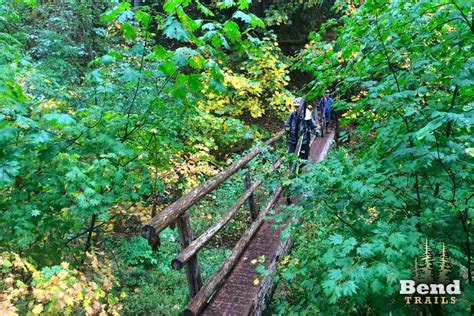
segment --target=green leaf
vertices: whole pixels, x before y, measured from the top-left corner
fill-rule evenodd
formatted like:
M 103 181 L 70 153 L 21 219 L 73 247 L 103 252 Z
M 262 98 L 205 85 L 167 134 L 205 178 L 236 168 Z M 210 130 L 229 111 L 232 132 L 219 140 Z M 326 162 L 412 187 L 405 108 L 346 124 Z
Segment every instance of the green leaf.
M 142 26 L 147 27 L 150 23 L 152 20 L 152 18 L 150 14 L 146 12 L 142 11 L 137 11 L 139 12 L 136 12 L 135 16 L 137 20 Z
M 258 27 L 263 28 L 265 27 L 265 24 L 262 19 L 261 19 L 253 14 L 250 15 L 251 19 L 251 23 L 250 21 L 252 27 L 254 28 Z
M 21 128 L 26 129 L 37 126 L 37 123 L 33 120 L 27 117 L 19 115 L 16 119 L 15 123 Z
M 153 49 L 153 52 L 156 59 L 160 60 L 164 59 L 170 55 L 169 53 L 163 46 L 159 45 L 155 45 Z
M 329 240 L 333 245 L 339 245 L 343 243 L 343 238 L 342 236 L 338 234 L 335 234 L 333 235 L 329 238 Z
M 238 24 L 232 21 L 226 21 L 223 25 L 223 29 L 222 29 L 225 35 L 233 42 L 234 42 L 241 39 L 241 35 Z
M 63 113 L 53 113 L 51 114 L 47 114 L 43 116 L 44 119 L 50 123 L 50 125 L 55 126 L 75 125 L 76 121 L 71 115 Z
M 357 249 L 357 254 L 358 254 L 363 257 L 369 257 L 373 255 L 373 252 L 371 244 L 370 244 L 364 243 L 366 244 L 363 244 L 359 247 Z
M 33 133 L 28 135 L 27 138 L 28 139 L 30 140 L 32 144 L 42 144 L 50 141 L 51 139 L 50 135 L 46 131 L 42 130 L 37 133 Z
M 239 10 L 235 12 L 232 17 L 235 19 L 239 19 L 244 22 L 248 24 L 250 24 L 252 20 L 252 17 L 250 15 L 243 12 Z
M 332 269 L 330 270 L 329 271 L 329 278 L 332 280 L 337 281 L 341 279 L 342 279 L 342 271 L 339 269 Z
M 130 21 L 130 22 L 133 21 L 135 15 L 134 12 L 133 12 L 129 10 L 124 10 L 126 11 L 121 12 L 118 17 L 117 20 L 119 23 L 124 23 Z
M 198 74 L 192 74 L 188 76 L 188 85 L 191 91 L 195 93 L 200 92 L 203 87 L 202 80 L 202 76 Z
M 163 31 L 166 36 L 171 39 L 175 39 L 179 41 L 188 41 L 190 37 L 188 33 L 183 28 L 180 22 L 173 16 L 169 16 L 166 20 L 163 27 Z
M 102 64 L 107 66 L 110 65 L 115 62 L 115 58 L 109 55 L 104 55 L 101 59 L 100 61 Z
M 129 68 L 127 68 L 119 78 L 121 81 L 130 82 L 135 82 L 139 79 L 142 78 L 142 74 L 137 70 Z
M 238 0 L 238 3 L 239 9 L 244 10 L 245 10 L 249 9 L 249 5 L 251 2 L 251 0 Z
M 424 127 L 416 132 L 416 137 L 419 141 L 425 138 L 429 135 L 430 135 L 437 129 L 446 121 L 444 117 L 439 117 L 431 121 Z
M 123 32 L 125 38 L 131 40 L 135 40 L 137 37 L 137 33 L 135 27 L 128 23 L 125 23 L 120 26 L 120 27 Z
M 390 244 L 394 246 L 399 249 L 403 249 L 403 248 L 407 243 L 407 241 L 405 235 L 401 233 L 397 232 L 395 232 L 389 236 L 389 240 Z
M 256 271 L 260 276 L 265 277 L 266 277 L 270 275 L 270 272 L 268 270 L 267 271 L 263 265 L 261 265 L 256 268 Z
M 104 21 L 111 21 L 115 19 L 119 14 L 130 9 L 131 8 L 131 4 L 127 2 L 122 2 L 120 3 L 112 9 L 108 11 L 101 15 L 101 20 Z
M 352 295 L 357 293 L 358 286 L 354 283 L 356 282 L 350 280 L 343 283 L 341 287 L 342 287 L 342 294 L 348 296 Z
M 209 9 L 201 3 L 198 0 L 197 3 L 198 8 L 205 16 L 210 17 L 214 16 L 214 13 Z
M 283 273 L 283 277 L 288 281 L 290 281 L 294 279 L 294 274 L 288 271 L 287 271 Z
M 20 166 L 19 162 L 17 161 L 6 161 L 1 164 L 0 165 L 0 184 L 2 184 L 3 185 L 13 181 L 13 178 L 19 174 Z
M 177 68 L 174 62 L 175 61 L 168 60 L 170 61 L 163 62 L 159 67 L 159 68 L 164 74 L 168 75 L 168 76 L 173 74 L 176 72 Z
M 232 0 L 225 0 L 217 3 L 217 7 L 220 9 L 227 9 L 232 7 L 236 5 L 234 1 Z

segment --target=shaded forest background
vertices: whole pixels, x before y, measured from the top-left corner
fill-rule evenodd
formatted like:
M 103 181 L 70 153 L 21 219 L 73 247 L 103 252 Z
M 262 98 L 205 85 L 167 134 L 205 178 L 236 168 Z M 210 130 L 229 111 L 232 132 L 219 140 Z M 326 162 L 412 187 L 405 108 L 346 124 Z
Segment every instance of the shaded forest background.
M 274 279 L 280 281 L 270 312 L 275 314 L 324 313 L 445 313 L 470 314 L 474 297 L 472 282 L 473 157 L 472 132 L 473 25 L 469 1 L 430 1 L 382 3 L 378 1 L 190 1 L 186 0 L 148 1 L 70 1 L 0 0 L 0 267 L 0 312 L 12 314 L 178 314 L 188 301 L 185 274 L 171 269 L 169 263 L 178 250 L 177 231 L 168 228 L 159 235 L 160 245 L 150 245 L 140 235 L 141 225 L 177 198 L 227 166 L 244 151 L 281 128 L 294 96 L 303 94 L 310 103 L 316 101 L 328 87 L 341 89 L 334 107 L 341 114 L 342 140 L 351 140 L 333 149 L 325 161 L 310 167 L 308 173 L 291 181 L 290 191 L 309 197 L 300 204 L 288 208 L 285 216 L 305 218 L 304 225 L 288 228 L 284 235 L 294 237 L 296 248 L 282 263 Z M 450 258 L 449 279 L 461 279 L 463 293 L 455 306 L 406 306 L 398 292 L 400 279 L 411 279 L 414 270 L 433 271 L 425 276 L 425 281 L 439 281 L 439 257 L 442 252 Z M 230 206 L 243 189 L 240 173 L 190 211 L 197 236 Z M 250 223 L 242 211 L 199 256 L 204 281 L 211 276 Z M 261 161 L 249 165 L 255 177 L 261 177 L 270 166 Z M 263 202 L 272 188 L 270 184 L 257 192 L 257 199 Z M 432 245 L 429 255 L 422 245 L 428 241 Z

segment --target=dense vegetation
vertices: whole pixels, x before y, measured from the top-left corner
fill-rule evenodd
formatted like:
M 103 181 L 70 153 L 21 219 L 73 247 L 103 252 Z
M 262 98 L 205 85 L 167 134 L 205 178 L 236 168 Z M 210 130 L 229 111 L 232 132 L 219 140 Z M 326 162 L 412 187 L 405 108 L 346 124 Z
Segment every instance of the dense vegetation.
M 281 267 L 282 286 L 272 310 L 283 315 L 304 313 L 345 314 L 351 312 L 363 314 L 382 313 L 438 313 L 442 310 L 451 315 L 471 314 L 474 298 L 473 277 L 473 191 L 473 134 L 471 129 L 474 117 L 472 98 L 474 71 L 472 51 L 474 29 L 469 14 L 470 3 L 439 1 L 397 2 L 387 5 L 377 1 L 367 1 L 357 9 L 348 7 L 345 16 L 337 21 L 329 20 L 320 32 L 311 34 L 311 42 L 297 55 L 298 67 L 313 74 L 314 78 L 308 85 L 309 94 L 319 94 L 327 86 L 335 83 L 349 98 L 338 101 L 338 108 L 344 111 L 342 125 L 350 123 L 356 126 L 352 136 L 356 140 L 349 145 L 333 150 L 323 163 L 316 164 L 292 185 L 295 191 L 308 196 L 299 208 L 292 211 L 290 216 L 302 216 L 304 220 L 302 227 L 294 227 L 296 248 L 285 266 Z M 463 294 L 454 305 L 406 305 L 399 293 L 399 279 L 413 279 L 416 259 L 421 257 L 426 239 L 434 251 L 434 266 L 427 280 L 438 281 L 438 258 L 445 244 L 452 262 L 450 279 L 461 279 Z M 321 40 L 326 28 L 333 26 L 338 38 L 328 41 Z M 427 268 L 427 263 L 418 259 L 419 268 Z
M 450 279 L 460 279 L 463 291 L 456 304 L 441 307 L 449 313 L 467 314 L 474 299 L 473 276 L 473 137 L 470 129 L 473 121 L 473 27 L 469 1 L 419 1 L 415 3 L 368 1 L 192 1 L 188 0 L 146 1 L 70 1 L 0 0 L 0 280 L 0 312 L 8 314 L 76 313 L 81 314 L 178 314 L 188 299 L 184 273 L 172 270 L 169 263 L 178 250 L 176 230 L 167 229 L 161 233 L 161 248 L 155 253 L 139 234 L 141 225 L 171 202 L 229 164 L 240 153 L 281 127 L 294 94 L 304 93 L 309 100 L 319 97 L 327 87 L 338 87 L 341 93 L 335 106 L 347 131 L 340 137 L 352 140 L 334 149 L 324 162 L 311 166 L 306 174 L 292 180 L 291 191 L 308 196 L 298 205 L 287 208 L 286 216 L 305 218 L 302 226 L 288 228 L 295 241 L 295 250 L 283 262 L 275 278 L 281 281 L 270 310 L 278 314 L 317 314 L 440 312 L 438 306 L 407 307 L 399 293 L 399 279 L 411 279 L 415 258 L 420 256 L 426 239 L 437 257 L 445 245 L 452 264 Z M 239 173 L 190 212 L 197 234 L 221 215 L 243 189 Z M 204 280 L 212 274 L 248 225 L 247 217 L 238 215 L 199 256 Z M 250 167 L 254 173 L 263 173 L 268 164 L 256 161 Z M 258 192 L 258 199 L 265 200 L 269 187 Z

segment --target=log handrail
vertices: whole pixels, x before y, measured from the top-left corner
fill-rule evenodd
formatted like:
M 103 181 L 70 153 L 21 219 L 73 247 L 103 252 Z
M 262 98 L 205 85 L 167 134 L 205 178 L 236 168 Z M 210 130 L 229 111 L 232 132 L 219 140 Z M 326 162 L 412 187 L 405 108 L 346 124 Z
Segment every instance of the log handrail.
M 236 259 L 247 245 L 250 239 L 263 221 L 263 217 L 273 205 L 282 189 L 278 188 L 272 196 L 270 202 L 257 217 L 255 201 L 252 201 L 254 191 L 263 183 L 261 178 L 250 186 L 250 177 L 248 173 L 244 176 L 244 192 L 235 203 L 221 218 L 218 222 L 206 230 L 206 232 L 194 240 L 189 214 L 186 212 L 189 208 L 213 191 L 222 183 L 242 168 L 263 151 L 263 146 L 256 146 L 226 169 L 183 196 L 155 216 L 142 227 L 142 236 L 149 239 L 154 237 L 173 222 L 177 223 L 181 246 L 181 251 L 172 263 L 173 268 L 177 269 L 182 268 L 186 263 L 186 273 L 188 281 L 190 302 L 194 302 L 195 298 L 207 300 L 214 289 L 213 284 L 219 285 L 224 277 L 233 266 Z M 206 285 L 203 293 L 200 271 L 197 256 L 199 250 L 220 230 L 225 226 L 246 201 L 249 201 L 249 206 L 252 223 L 232 252 L 218 271 L 219 275 L 214 275 Z M 276 143 L 285 134 L 283 130 L 263 144 L 272 146 L 276 150 Z M 281 157 L 270 168 L 270 173 L 279 168 L 286 157 Z M 199 305 L 199 311 L 203 305 Z
M 260 179 L 255 182 L 243 193 L 232 207 L 220 218 L 218 222 L 213 225 L 209 228 L 180 252 L 172 262 L 172 267 L 175 269 L 181 269 L 185 263 L 186 263 L 204 246 L 210 241 L 212 237 L 224 227 L 236 213 L 249 197 L 261 184 L 264 180 Z M 286 157 L 281 157 L 270 169 L 267 173 L 271 173 L 279 168 Z
M 222 283 L 229 272 L 234 266 L 237 260 L 245 249 L 253 236 L 263 223 L 266 215 L 272 208 L 283 190 L 283 186 L 279 186 L 275 191 L 263 210 L 259 214 L 256 220 L 252 224 L 250 228 L 246 231 L 219 269 L 200 290 L 194 298 L 192 298 L 183 314 L 184 315 L 196 315 L 200 312 L 211 296 Z
M 206 195 L 216 189 L 218 185 L 227 179 L 243 167 L 260 153 L 262 152 L 262 147 L 259 146 L 250 151 L 247 155 L 241 158 L 225 170 L 218 174 L 180 198 L 176 201 L 167 207 L 143 226 L 142 231 L 151 230 L 158 233 L 168 226 L 187 210 L 194 204 L 202 199 Z M 266 145 L 270 145 L 279 140 L 285 134 L 284 131 L 280 131 L 279 133 L 265 142 Z

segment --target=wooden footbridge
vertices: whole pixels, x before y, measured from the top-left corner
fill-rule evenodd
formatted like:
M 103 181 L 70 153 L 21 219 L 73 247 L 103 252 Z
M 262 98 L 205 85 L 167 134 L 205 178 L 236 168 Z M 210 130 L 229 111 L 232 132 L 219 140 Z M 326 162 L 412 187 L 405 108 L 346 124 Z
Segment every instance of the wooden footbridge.
M 153 238 L 169 225 L 175 222 L 178 228 L 181 250 L 171 264 L 174 269 L 185 268 L 189 289 L 189 304 L 182 314 L 187 315 L 261 315 L 269 303 L 275 286 L 272 281 L 271 273 L 275 271 L 278 264 L 290 248 L 291 241 L 280 239 L 281 229 L 274 229 L 272 221 L 265 218 L 270 210 L 281 211 L 279 206 L 287 204 L 287 198 L 283 196 L 284 189 L 281 185 L 276 188 L 267 202 L 259 211 L 254 199 L 253 193 L 263 183 L 261 179 L 251 183 L 248 175 L 244 180 L 245 192 L 237 199 L 235 203 L 215 224 L 210 227 L 201 235 L 194 239 L 189 217 L 187 210 L 238 171 L 243 168 L 263 151 L 263 145 L 251 150 L 228 168 L 174 202 L 143 226 L 142 235 L 146 238 Z M 202 284 L 198 263 L 198 253 L 233 217 L 247 201 L 252 223 L 220 267 L 206 284 Z M 310 148 L 310 161 L 314 162 L 322 159 L 328 150 L 331 142 L 334 138 L 334 131 L 329 131 L 324 138 L 314 138 Z M 253 283 L 256 275 L 255 265 L 250 262 L 260 256 L 265 256 L 265 270 L 269 271 L 271 275 L 260 279 L 257 285 Z M 285 132 L 281 132 L 264 143 L 268 146 L 275 146 L 276 142 L 283 138 Z M 282 157 L 275 161 L 269 172 L 276 172 L 286 158 Z

